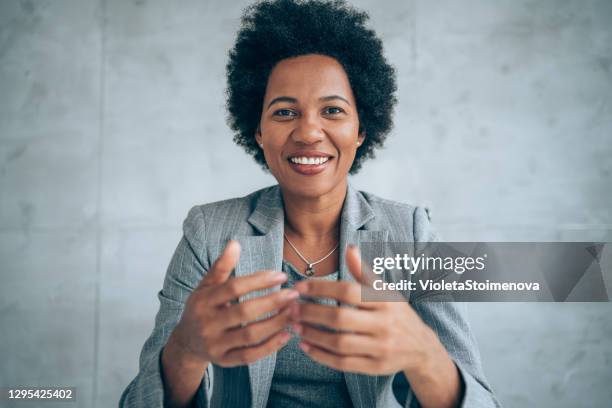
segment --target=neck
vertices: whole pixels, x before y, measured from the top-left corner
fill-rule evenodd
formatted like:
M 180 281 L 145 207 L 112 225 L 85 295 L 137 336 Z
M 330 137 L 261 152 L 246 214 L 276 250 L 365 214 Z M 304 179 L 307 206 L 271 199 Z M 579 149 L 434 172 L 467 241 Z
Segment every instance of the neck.
M 306 197 L 293 194 L 284 190 L 282 191 L 284 203 L 285 215 L 285 227 L 286 231 L 305 240 L 317 240 L 330 236 L 337 237 L 341 213 L 347 191 L 347 181 L 345 180 L 325 195 L 317 197 Z

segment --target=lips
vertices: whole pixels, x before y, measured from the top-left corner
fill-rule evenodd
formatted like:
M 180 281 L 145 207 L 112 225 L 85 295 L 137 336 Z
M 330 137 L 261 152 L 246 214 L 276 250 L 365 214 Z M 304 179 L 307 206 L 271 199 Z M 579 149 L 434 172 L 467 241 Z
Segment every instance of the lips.
M 332 161 L 334 157 L 327 153 L 319 151 L 300 151 L 292 154 L 287 159 L 291 168 L 298 173 L 304 175 L 313 175 L 323 172 L 329 165 L 330 161 Z

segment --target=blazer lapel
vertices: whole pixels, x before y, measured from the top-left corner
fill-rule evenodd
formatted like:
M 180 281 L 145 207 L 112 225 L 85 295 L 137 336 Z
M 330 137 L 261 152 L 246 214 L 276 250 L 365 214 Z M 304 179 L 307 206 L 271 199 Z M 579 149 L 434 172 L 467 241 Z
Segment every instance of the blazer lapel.
M 264 192 L 257 201 L 255 208 L 247 221 L 262 235 L 238 235 L 231 237 L 241 243 L 241 255 L 235 270 L 235 277 L 248 275 L 261 270 L 281 270 L 282 266 L 284 215 L 282 200 L 279 187 L 277 186 Z M 251 395 L 251 408 L 263 408 L 267 401 L 276 361 L 276 353 L 272 353 L 266 357 L 248 365 L 249 378 Z M 241 301 L 280 290 L 280 285 L 273 288 L 252 292 L 242 298 Z M 227 390 L 232 393 L 238 390 Z
M 362 195 L 349 183 L 346 198 L 341 217 L 340 238 L 339 275 L 341 280 L 355 281 L 345 262 L 345 253 L 349 243 L 361 247 L 361 243 L 368 242 L 386 242 L 388 237 L 388 230 L 369 229 L 367 223 L 375 218 L 374 211 Z M 369 408 L 377 406 L 377 397 L 382 394 L 382 390 L 387 384 L 387 379 L 383 377 L 374 377 L 355 373 L 345 372 L 344 376 L 353 405 L 357 408 Z

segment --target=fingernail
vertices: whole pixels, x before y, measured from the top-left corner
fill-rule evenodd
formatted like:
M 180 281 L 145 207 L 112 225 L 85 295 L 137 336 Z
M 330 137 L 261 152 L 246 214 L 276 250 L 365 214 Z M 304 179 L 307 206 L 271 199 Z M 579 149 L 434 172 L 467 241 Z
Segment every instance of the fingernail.
M 294 290 L 290 290 L 286 292 L 285 292 L 282 297 L 286 300 L 293 300 L 298 298 L 300 293 Z
M 299 346 L 304 352 L 308 352 L 310 349 L 311 348 L 307 343 L 301 342 L 300 344 L 299 342 Z
M 283 282 L 287 279 L 287 275 L 285 273 L 278 271 L 276 271 L 272 273 L 270 277 L 271 280 L 277 282 Z
M 280 337 L 280 343 L 283 344 L 287 342 L 291 337 L 291 335 L 289 333 L 285 332 L 283 332 Z

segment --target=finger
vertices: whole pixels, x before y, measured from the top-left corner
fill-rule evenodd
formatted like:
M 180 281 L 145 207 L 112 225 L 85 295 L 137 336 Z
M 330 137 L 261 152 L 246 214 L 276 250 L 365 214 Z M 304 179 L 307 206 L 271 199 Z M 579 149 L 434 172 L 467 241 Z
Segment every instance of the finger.
M 250 275 L 231 279 L 216 289 L 210 294 L 210 302 L 214 305 L 223 305 L 244 295 L 252 291 L 270 288 L 281 284 L 286 281 L 287 277 L 285 273 L 277 271 L 260 271 Z
M 309 280 L 304 280 L 297 283 L 294 287 L 301 294 L 305 296 L 319 298 L 327 298 L 334 299 L 346 304 L 354 305 L 366 308 L 373 308 L 373 304 L 362 304 L 361 299 L 362 289 L 366 289 L 356 282 L 344 281 Z
M 246 365 L 256 361 L 282 348 L 289 340 L 291 336 L 288 332 L 283 330 L 268 339 L 259 345 L 241 348 L 236 348 L 228 351 L 222 359 L 221 365 L 226 366 Z
M 299 345 L 302 350 L 314 360 L 322 364 L 337 370 L 362 373 L 371 373 L 373 370 L 373 366 L 378 361 L 370 357 L 356 356 L 344 356 L 335 354 L 317 346 L 307 342 L 301 342 Z
M 373 334 L 377 332 L 380 326 L 375 314 L 369 311 L 347 307 L 343 307 L 306 303 L 301 303 L 296 317 L 301 322 L 311 324 L 321 325 L 338 330 L 349 331 L 366 334 Z
M 216 285 L 227 281 L 232 271 L 238 262 L 241 248 L 239 243 L 234 240 L 230 240 L 225 247 L 221 255 L 216 260 L 204 278 L 200 283 L 199 287 L 202 287 Z
M 238 304 L 234 304 L 220 310 L 219 313 L 219 320 L 223 322 L 223 328 L 229 328 L 234 327 L 255 320 L 266 313 L 272 312 L 282 308 L 292 301 L 297 299 L 300 295 L 297 291 L 290 289 L 284 289 L 267 295 L 248 300 Z
M 360 253 L 358 249 L 355 245 L 349 245 L 346 251 L 345 256 L 345 260 L 348 268 L 350 272 L 357 282 L 364 284 L 363 280 L 363 276 L 361 270 L 361 263 Z
M 271 318 L 253 323 L 246 326 L 226 331 L 223 336 L 223 349 L 226 351 L 234 348 L 251 346 L 256 345 L 262 342 L 280 331 L 290 323 L 290 308 L 287 307 Z
M 357 246 L 353 245 L 349 245 L 347 249 L 345 257 L 347 266 L 350 272 L 356 281 L 360 283 L 366 287 L 372 288 L 372 286 L 375 276 L 367 264 L 362 261 L 360 252 Z
M 300 335 L 302 339 L 308 343 L 324 349 L 339 355 L 350 356 L 367 356 L 374 357 L 380 354 L 377 352 L 379 343 L 376 338 L 368 335 L 349 333 L 333 333 L 314 327 L 307 325 L 295 325 L 294 330 Z

